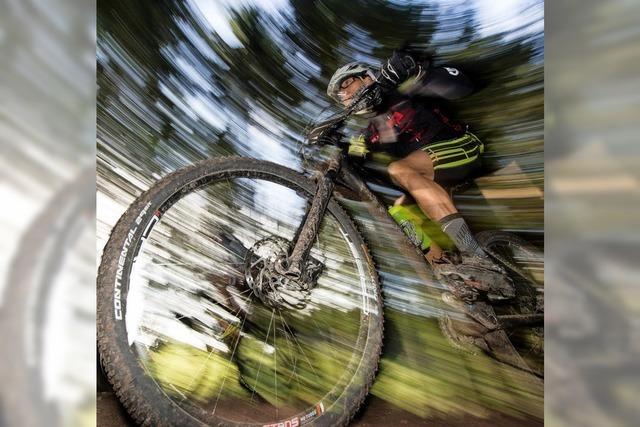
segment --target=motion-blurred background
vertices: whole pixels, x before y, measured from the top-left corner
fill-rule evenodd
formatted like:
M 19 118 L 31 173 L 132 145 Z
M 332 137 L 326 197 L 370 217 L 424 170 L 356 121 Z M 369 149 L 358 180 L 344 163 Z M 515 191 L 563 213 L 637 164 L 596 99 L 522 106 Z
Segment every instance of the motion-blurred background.
M 459 198 L 458 204 L 476 229 L 504 229 L 520 233 L 543 245 L 543 3 L 514 1 L 496 8 L 486 2 L 421 2 L 341 1 L 225 2 L 168 0 L 151 4 L 113 1 L 98 3 L 98 108 L 97 199 L 98 243 L 101 247 L 119 216 L 135 197 L 167 173 L 205 158 L 235 154 L 273 161 L 300 170 L 304 169 L 299 153 L 308 122 L 338 110 L 325 93 L 328 80 L 338 66 L 359 59 L 376 67 L 396 49 L 404 47 L 439 63 L 454 64 L 469 74 L 479 88 L 474 95 L 449 107 L 487 143 L 483 177 Z M 398 418 L 412 416 L 411 423 L 427 420 L 485 420 L 489 423 L 540 422 L 543 416 L 542 384 L 485 356 L 464 353 L 449 344 L 432 319 L 439 303 L 425 297 L 425 282 L 400 261 L 402 254 L 384 250 L 385 230 L 377 226 L 378 242 L 369 237 L 372 253 L 377 258 L 385 294 L 387 338 L 380 371 L 371 394 Z M 193 206 L 190 215 L 205 218 L 217 200 L 213 197 L 202 210 Z M 169 308 L 182 304 L 168 293 L 165 302 L 166 322 L 173 322 Z M 179 279 L 198 287 L 196 274 L 182 269 Z M 188 258 L 195 259 L 206 251 L 194 251 Z M 361 422 L 371 422 L 366 408 Z M 353 131 L 363 124 L 355 122 L 346 132 Z M 194 237 L 202 230 L 190 229 Z
M 476 2 L 316 2 L 290 1 L 202 2 L 100 2 L 97 6 L 98 204 L 97 247 L 100 251 L 113 224 L 132 199 L 164 174 L 205 157 L 237 153 L 302 168 L 297 151 L 303 127 L 329 105 L 323 87 L 336 66 L 355 58 L 376 63 L 406 42 L 468 71 L 481 86 L 479 93 L 451 107 L 488 143 L 486 174 L 461 202 L 474 228 L 506 228 L 542 245 L 544 172 L 546 176 L 547 331 L 545 417 L 549 425 L 629 425 L 638 418 L 636 369 L 638 348 L 637 249 L 637 148 L 633 146 L 638 112 L 638 7 L 634 1 L 558 1 L 545 5 L 530 1 Z M 95 263 L 93 179 L 81 174 L 94 162 L 96 4 L 74 1 L 4 1 L 0 22 L 1 82 L 0 126 L 3 208 L 0 218 L 3 252 L 0 289 L 2 377 L 0 425 L 94 424 L 95 420 L 94 280 Z M 405 339 L 403 350 L 391 353 L 372 395 L 420 418 L 456 423 L 465 418 L 541 421 L 541 396 L 519 386 L 506 372 L 487 371 L 491 363 L 467 362 L 477 370 L 449 373 L 427 367 L 420 355 L 430 342 L 428 335 L 424 341 Z M 399 317 L 406 338 L 419 318 Z M 545 142 L 543 151 L 543 85 L 545 96 Z M 399 380 L 403 371 L 417 383 Z M 431 354 L 432 361 L 449 356 Z

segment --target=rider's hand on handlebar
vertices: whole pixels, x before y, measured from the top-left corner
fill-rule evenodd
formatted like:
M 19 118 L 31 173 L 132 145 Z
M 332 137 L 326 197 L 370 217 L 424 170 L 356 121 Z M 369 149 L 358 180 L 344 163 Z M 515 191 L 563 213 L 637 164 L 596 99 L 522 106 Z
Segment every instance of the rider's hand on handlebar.
M 345 116 L 349 116 L 355 112 L 362 111 L 370 111 L 374 108 L 382 103 L 383 95 L 383 87 L 378 83 L 373 81 L 373 83 L 363 87 L 354 95 L 354 99 L 345 112 Z

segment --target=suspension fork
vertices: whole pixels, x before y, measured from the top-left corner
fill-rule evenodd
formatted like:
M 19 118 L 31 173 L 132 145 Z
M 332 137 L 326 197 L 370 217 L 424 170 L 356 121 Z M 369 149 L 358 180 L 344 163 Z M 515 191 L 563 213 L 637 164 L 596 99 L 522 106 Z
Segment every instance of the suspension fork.
M 320 227 L 323 217 L 332 194 L 335 184 L 335 180 L 340 170 L 342 163 L 342 151 L 337 151 L 335 155 L 329 160 L 328 165 L 324 172 L 317 178 L 316 185 L 316 191 L 311 206 L 296 240 L 294 246 L 293 250 L 289 258 L 289 263 L 285 274 L 297 277 L 301 277 L 305 264 Z

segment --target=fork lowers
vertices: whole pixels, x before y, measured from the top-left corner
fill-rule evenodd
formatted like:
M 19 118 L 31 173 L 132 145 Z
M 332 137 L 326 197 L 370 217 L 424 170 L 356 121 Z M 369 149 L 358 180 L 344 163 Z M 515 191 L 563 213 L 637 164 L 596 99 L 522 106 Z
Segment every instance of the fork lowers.
M 288 267 L 286 275 L 300 278 L 304 274 L 303 269 L 313 244 L 315 240 L 335 185 L 335 180 L 341 167 L 342 153 L 338 152 L 334 157 L 329 160 L 327 169 L 317 179 L 316 191 L 309 211 L 301 228 L 298 232 L 293 250 L 288 260 Z

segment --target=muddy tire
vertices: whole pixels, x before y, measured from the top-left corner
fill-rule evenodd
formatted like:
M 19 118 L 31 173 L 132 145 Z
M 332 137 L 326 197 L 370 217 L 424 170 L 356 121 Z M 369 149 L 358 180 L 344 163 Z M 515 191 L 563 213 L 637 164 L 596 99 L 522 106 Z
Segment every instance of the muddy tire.
M 231 179 L 251 179 L 268 181 L 287 187 L 308 200 L 313 197 L 315 187 L 312 181 L 291 169 L 269 162 L 245 158 L 233 157 L 207 160 L 175 172 L 165 177 L 136 199 L 116 224 L 104 249 L 97 280 L 97 335 L 100 358 L 109 381 L 118 397 L 135 421 L 141 425 L 157 426 L 248 425 L 302 425 L 308 423 L 319 426 L 347 425 L 364 400 L 374 379 L 381 350 L 383 318 L 381 294 L 377 274 L 363 240 L 351 220 L 333 198 L 329 203 L 326 214 L 331 216 L 337 223 L 357 265 L 366 308 L 359 311 L 359 324 L 354 344 L 360 351 L 342 368 L 345 376 L 319 402 L 283 419 L 269 419 L 246 421 L 232 419 L 184 402 L 179 403 L 164 391 L 140 359 L 135 347 L 129 344 L 126 317 L 128 310 L 129 277 L 141 244 L 150 230 L 160 219 L 162 213 L 183 197 L 209 184 Z
M 508 271 L 516 289 L 516 295 L 514 299 L 503 305 L 495 305 L 496 314 L 507 316 L 513 315 L 517 316 L 540 315 L 544 313 L 544 256 L 542 250 L 518 236 L 508 232 L 488 230 L 478 233 L 477 240 L 482 247 L 487 252 Z M 542 378 L 544 374 L 544 326 L 540 325 L 515 328 L 508 331 L 509 340 L 513 346 L 523 358 L 529 370 Z

